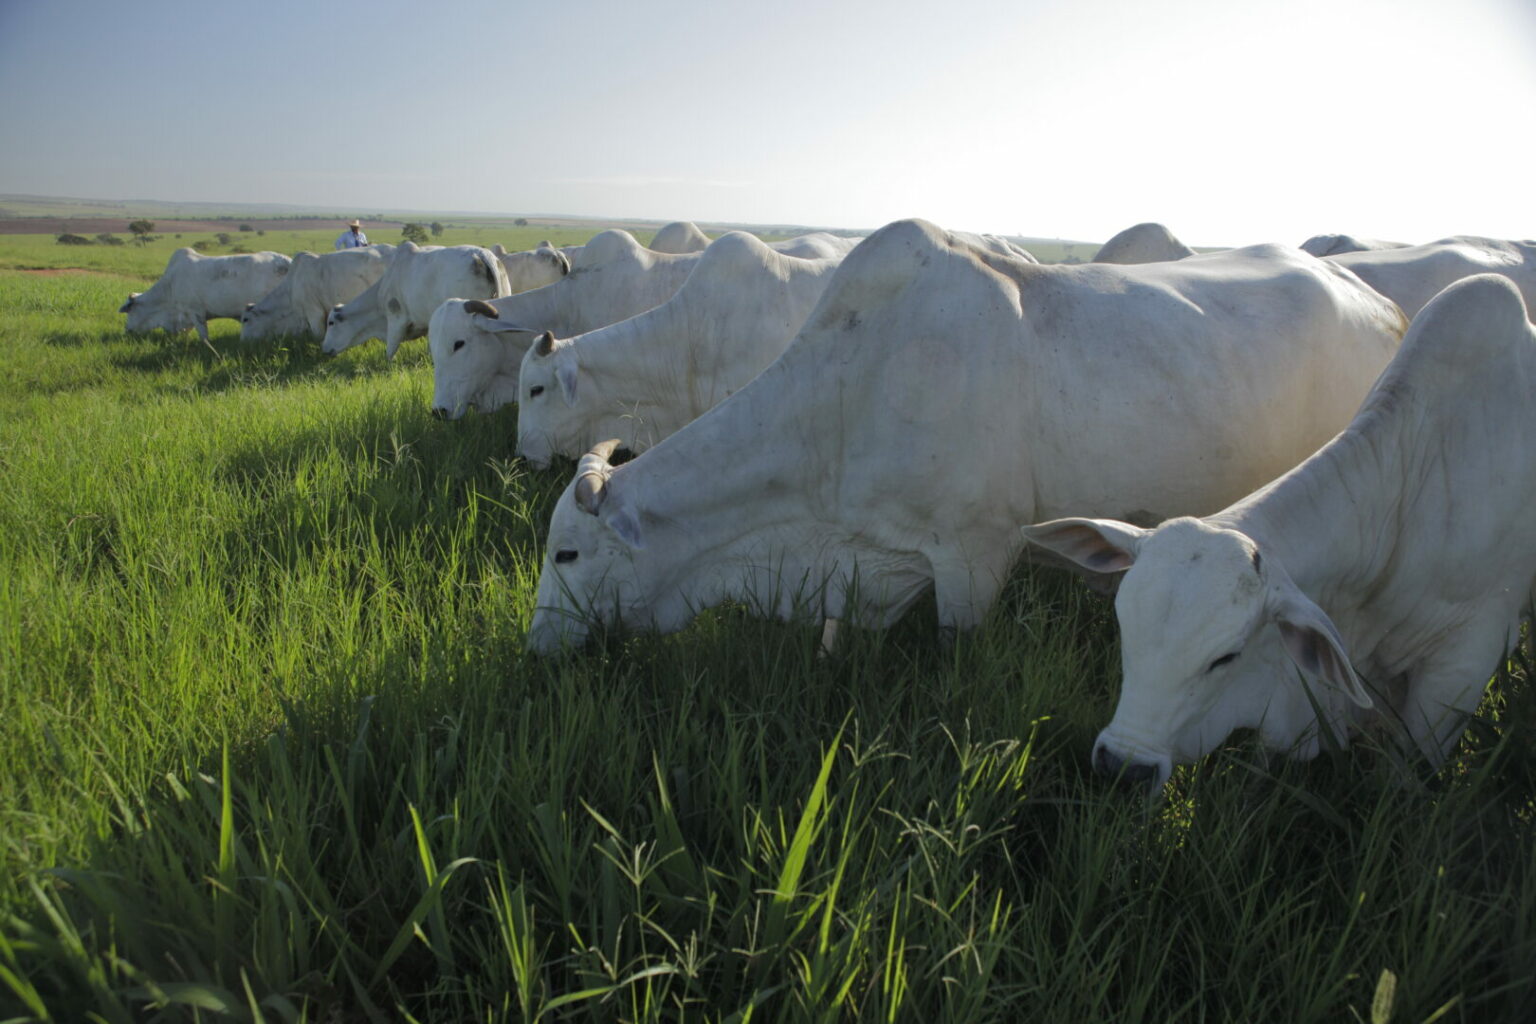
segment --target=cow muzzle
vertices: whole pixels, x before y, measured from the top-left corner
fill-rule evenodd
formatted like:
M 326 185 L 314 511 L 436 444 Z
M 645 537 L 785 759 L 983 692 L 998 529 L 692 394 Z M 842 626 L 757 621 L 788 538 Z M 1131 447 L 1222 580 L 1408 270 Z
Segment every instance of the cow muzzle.
M 1115 751 L 1100 737 L 1095 744 L 1092 756 L 1093 769 L 1100 774 L 1124 783 L 1158 789 L 1170 778 L 1172 769 L 1171 761 L 1167 758 L 1126 757 Z

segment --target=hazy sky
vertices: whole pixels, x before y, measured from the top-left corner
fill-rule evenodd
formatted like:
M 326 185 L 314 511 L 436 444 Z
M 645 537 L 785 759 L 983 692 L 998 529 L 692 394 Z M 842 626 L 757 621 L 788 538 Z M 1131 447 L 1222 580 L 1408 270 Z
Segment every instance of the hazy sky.
M 1416 242 L 1458 232 L 1536 238 L 1536 0 L 875 0 L 480 2 L 465 0 L 265 0 L 261 4 L 190 0 L 0 0 L 0 191 L 107 198 L 312 204 L 361 213 L 376 209 L 468 210 L 872 227 L 909 215 L 968 230 L 1101 240 L 1133 222 L 1156 219 L 1193 244 L 1292 241 L 1329 230 Z

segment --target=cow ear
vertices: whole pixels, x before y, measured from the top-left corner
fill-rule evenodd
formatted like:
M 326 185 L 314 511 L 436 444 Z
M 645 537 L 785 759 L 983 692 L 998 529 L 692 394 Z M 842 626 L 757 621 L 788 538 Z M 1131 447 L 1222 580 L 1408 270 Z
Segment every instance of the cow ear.
M 576 400 L 578 381 L 578 367 L 573 360 L 561 360 L 555 367 L 556 378 L 561 388 L 563 398 L 567 406 L 573 406 Z
M 508 250 L 500 243 L 495 243 L 491 248 L 492 253 L 499 258 L 508 254 Z
M 1370 709 L 1374 703 L 1353 668 L 1336 627 L 1326 613 L 1286 578 L 1274 586 L 1268 599 L 1269 610 L 1276 623 L 1285 652 L 1299 668 L 1333 686 L 1345 694 L 1360 707 Z
M 646 546 L 637 515 L 626 505 L 622 504 L 605 517 L 606 523 L 623 542 L 632 549 L 641 550 Z
M 1149 531 L 1120 521 L 1082 518 L 1068 518 L 1020 528 L 1026 540 L 1066 558 L 1084 568 L 1094 572 L 1107 573 L 1127 570 L 1134 564 L 1141 541 Z

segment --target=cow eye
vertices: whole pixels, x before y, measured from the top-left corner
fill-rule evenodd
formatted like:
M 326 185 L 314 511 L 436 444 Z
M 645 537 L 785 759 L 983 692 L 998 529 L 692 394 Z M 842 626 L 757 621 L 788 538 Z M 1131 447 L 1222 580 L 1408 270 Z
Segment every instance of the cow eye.
M 564 549 L 556 552 L 554 561 L 558 564 L 563 564 L 572 562 L 576 560 L 578 556 L 578 552 L 570 549 Z
M 1240 652 L 1232 652 L 1215 659 L 1209 666 L 1207 671 L 1213 671 L 1232 662 L 1239 656 Z
M 529 395 L 531 397 L 536 397 L 540 395 L 545 391 L 544 386 L 541 385 L 537 385 L 530 388 Z
M 456 352 L 463 348 L 466 342 L 462 339 L 454 341 L 451 351 Z

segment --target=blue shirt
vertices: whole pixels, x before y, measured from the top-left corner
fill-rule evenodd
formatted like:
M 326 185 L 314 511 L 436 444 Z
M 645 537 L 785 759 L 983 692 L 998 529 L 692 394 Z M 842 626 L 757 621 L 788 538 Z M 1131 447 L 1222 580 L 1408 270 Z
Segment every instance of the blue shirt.
M 370 244 L 365 234 L 359 229 L 355 233 L 349 228 L 338 237 L 334 244 L 334 249 L 342 249 L 364 247 Z

